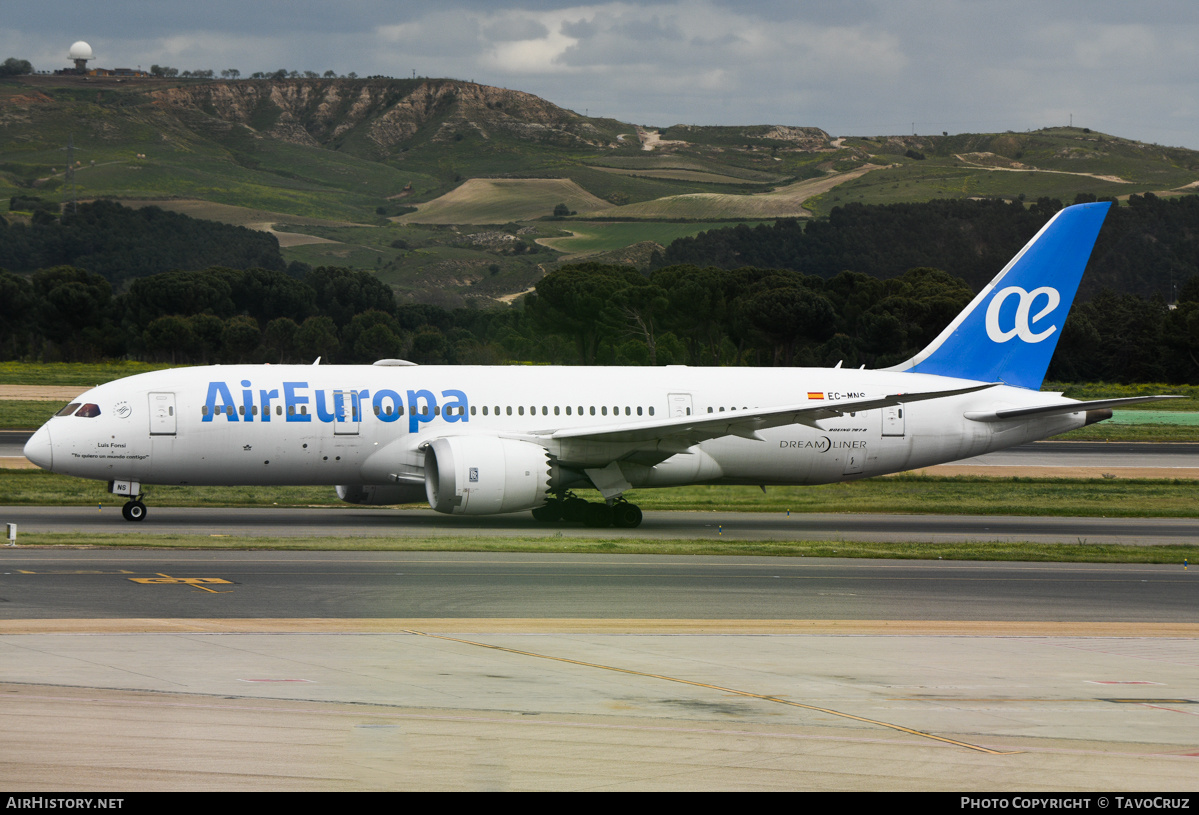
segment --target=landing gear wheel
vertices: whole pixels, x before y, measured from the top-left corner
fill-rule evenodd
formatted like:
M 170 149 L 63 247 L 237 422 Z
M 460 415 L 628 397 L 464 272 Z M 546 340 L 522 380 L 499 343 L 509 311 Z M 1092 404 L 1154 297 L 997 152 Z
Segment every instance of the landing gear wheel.
M 128 521 L 139 522 L 145 519 L 147 510 L 146 505 L 139 500 L 130 500 L 123 505 L 122 510 L 123 517 Z
M 583 519 L 586 526 L 594 528 L 606 528 L 612 525 L 612 513 L 611 509 L 607 504 L 601 503 L 587 503 L 584 519 Z
M 576 497 L 566 499 L 563 503 L 562 519 L 571 522 L 580 522 L 585 521 L 587 514 L 587 508 L 591 505 L 586 501 Z
M 618 528 L 636 528 L 642 522 L 643 514 L 639 507 L 633 504 L 624 501 L 620 501 L 611 506 L 612 525 Z

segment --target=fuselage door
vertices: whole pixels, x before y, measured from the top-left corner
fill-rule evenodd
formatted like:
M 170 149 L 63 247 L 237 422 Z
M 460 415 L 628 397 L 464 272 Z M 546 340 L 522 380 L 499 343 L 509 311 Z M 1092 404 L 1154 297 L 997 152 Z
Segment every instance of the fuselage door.
M 177 426 L 176 413 L 175 394 L 166 392 L 152 392 L 148 394 L 149 400 L 150 435 L 175 435 Z
M 894 436 L 901 437 L 905 435 L 905 420 L 904 416 L 907 405 L 899 405 L 886 407 L 882 409 L 883 413 L 882 436 Z
M 679 417 L 692 415 L 692 396 L 688 393 L 668 393 L 669 407 L 669 412 L 671 417 Z
M 361 417 L 361 406 L 358 391 L 335 391 L 334 396 L 334 413 L 335 417 L 334 428 L 335 435 L 358 435 Z

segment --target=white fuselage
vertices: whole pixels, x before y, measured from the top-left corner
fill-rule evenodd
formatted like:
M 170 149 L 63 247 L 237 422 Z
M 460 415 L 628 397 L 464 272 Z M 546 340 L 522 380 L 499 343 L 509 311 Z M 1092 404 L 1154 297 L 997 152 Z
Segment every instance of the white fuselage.
M 817 484 L 873 476 L 962 459 L 1067 431 L 1085 424 L 1084 411 L 1012 421 L 977 421 L 964 417 L 967 412 L 1046 403 L 1047 394 L 1002 385 L 962 395 L 854 413 L 817 422 L 815 427 L 795 424 L 761 430 L 756 438 L 727 435 L 644 458 L 645 444 L 553 438 L 555 430 L 629 428 L 675 416 L 707 417 L 778 406 L 827 405 L 894 394 L 953 389 L 979 383 L 925 374 L 836 369 L 647 367 L 637 368 L 387 366 L 246 366 L 185 368 L 143 374 L 96 387 L 75 401 L 98 406 L 98 416 L 56 416 L 30 442 L 39 464 L 59 473 L 108 481 L 204 485 L 376 485 L 421 483 L 425 443 L 441 437 L 475 435 L 530 441 L 545 447 L 551 459 L 576 472 L 621 461 L 629 485 L 641 487 L 702 483 L 765 484 Z

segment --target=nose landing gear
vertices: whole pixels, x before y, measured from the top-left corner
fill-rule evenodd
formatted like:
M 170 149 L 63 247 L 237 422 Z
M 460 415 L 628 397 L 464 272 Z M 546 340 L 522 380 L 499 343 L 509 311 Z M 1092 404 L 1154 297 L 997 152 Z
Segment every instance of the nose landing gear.
M 137 481 L 116 480 L 108 482 L 108 491 L 115 495 L 126 496 L 129 500 L 122 506 L 122 514 L 126 521 L 139 522 L 145 519 L 147 509 L 142 500 L 141 484 Z

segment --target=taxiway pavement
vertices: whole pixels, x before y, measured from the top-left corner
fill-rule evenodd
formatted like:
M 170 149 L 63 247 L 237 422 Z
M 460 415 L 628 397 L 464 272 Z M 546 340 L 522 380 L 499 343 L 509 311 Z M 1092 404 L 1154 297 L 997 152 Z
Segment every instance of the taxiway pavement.
M 503 554 L 56 550 L 0 550 L 0 738 L 6 746 L 0 786 L 23 790 L 707 789 L 1186 791 L 1199 786 L 1199 621 L 1199 575 L 1184 567 Z

